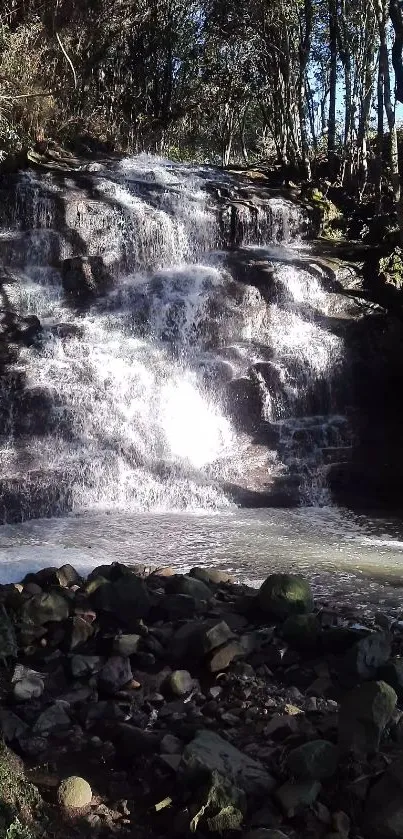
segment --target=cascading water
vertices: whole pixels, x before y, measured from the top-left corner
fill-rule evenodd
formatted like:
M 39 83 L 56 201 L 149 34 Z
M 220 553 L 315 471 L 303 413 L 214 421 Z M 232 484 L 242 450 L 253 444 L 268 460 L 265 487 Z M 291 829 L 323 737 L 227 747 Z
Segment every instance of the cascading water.
M 343 354 L 342 342 L 318 322 L 318 312 L 324 316 L 330 301 L 319 278 L 295 265 L 275 262 L 272 274 L 275 290 L 270 302 L 264 289 L 237 277 L 225 258 L 228 245 L 236 261 L 236 245 L 295 240 L 305 220 L 294 204 L 277 198 L 259 203 L 230 198 L 236 186 L 229 176 L 142 156 L 112 164 L 92 164 L 82 173 L 26 175 L 17 184 L 15 206 L 7 211 L 0 243 L 5 273 L 2 285 L 4 307 L 23 317 L 37 315 L 43 328 L 34 341 L 22 342 L 15 359 L 8 360 L 3 377 L 3 428 L 0 462 L 2 487 L 12 478 L 22 494 L 29 475 L 37 474 L 39 483 L 52 474 L 68 484 L 68 507 L 77 508 L 176 509 L 214 508 L 230 503 L 223 487 L 249 480 L 253 436 L 270 425 L 278 437 L 275 452 L 265 446 L 265 461 L 258 466 L 264 483 L 293 472 L 295 457 L 308 465 L 312 447 L 295 454 L 295 439 L 308 425 L 306 414 L 316 414 L 316 424 L 332 444 L 331 428 L 343 424 L 336 417 L 326 424 L 319 416 L 335 412 L 319 395 L 324 383 L 328 400 L 330 370 L 336 371 Z M 257 422 L 252 426 L 236 421 L 243 404 L 235 383 L 248 381 L 258 394 Z M 303 470 L 302 498 L 308 498 L 307 469 Z M 223 192 L 231 195 L 226 203 L 220 198 Z

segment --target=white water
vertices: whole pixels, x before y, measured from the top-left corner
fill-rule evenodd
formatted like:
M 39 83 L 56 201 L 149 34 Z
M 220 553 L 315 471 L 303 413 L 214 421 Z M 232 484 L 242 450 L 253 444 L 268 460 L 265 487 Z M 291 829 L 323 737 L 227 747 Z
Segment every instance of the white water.
M 221 242 L 217 212 L 208 184 L 221 184 L 219 174 L 141 156 L 115 164 L 90 166 L 92 189 L 90 199 L 73 177 L 65 179 L 63 190 L 56 179 L 39 182 L 29 175 L 19 188 L 19 202 L 28 202 L 32 229 L 18 238 L 9 262 L 24 262 L 3 287 L 9 302 L 21 314 L 38 314 L 44 329 L 41 346 L 22 349 L 15 367 L 25 375 L 25 391 L 43 390 L 52 406 L 52 429 L 35 426 L 21 438 L 15 434 L 11 404 L 8 434 L 3 436 L 0 458 L 2 475 L 23 476 L 27 469 L 70 470 L 73 509 L 174 510 L 223 508 L 230 503 L 220 488 L 222 481 L 238 479 L 245 469 L 245 437 L 236 433 L 226 408 L 222 386 L 211 385 L 211 377 L 225 366 L 235 376 L 246 374 L 250 366 L 266 357 L 262 348 L 269 345 L 282 387 L 274 393 L 261 378 L 263 420 L 285 422 L 282 436 L 291 440 L 291 454 L 271 461 L 269 478 L 293 467 L 295 427 L 294 415 L 304 413 L 306 397 L 320 383 L 331 379 L 342 353 L 342 342 L 317 322 L 316 314 L 327 315 L 330 300 L 318 278 L 288 262 L 274 265 L 274 279 L 282 294 L 269 305 L 260 291 L 232 279 L 216 249 Z M 101 257 L 115 279 L 107 293 L 78 311 L 65 297 L 59 273 L 52 265 L 52 249 L 57 245 L 60 259 L 76 254 L 77 242 L 84 243 L 87 254 Z M 259 207 L 253 217 L 246 205 L 238 212 L 244 243 L 262 236 L 287 241 L 297 233 L 298 209 L 276 198 L 268 208 Z M 324 487 L 310 496 L 314 481 L 307 481 L 305 497 L 317 501 Z M 70 337 L 60 336 L 59 324 L 72 328 Z M 13 233 L 6 229 L 5 240 Z

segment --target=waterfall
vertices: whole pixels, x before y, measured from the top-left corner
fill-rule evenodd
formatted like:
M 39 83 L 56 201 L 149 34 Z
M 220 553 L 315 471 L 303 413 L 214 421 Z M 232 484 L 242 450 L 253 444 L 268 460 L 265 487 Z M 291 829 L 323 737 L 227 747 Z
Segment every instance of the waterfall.
M 0 487 L 3 497 L 3 519 L 96 507 L 137 510 L 212 509 L 232 503 L 228 487 L 257 480 L 268 486 L 294 473 L 294 458 L 307 464 L 313 453 L 294 446 L 297 437 L 316 435 L 316 450 L 330 447 L 343 423 L 332 404 L 330 382 L 343 360 L 343 342 L 318 322 L 327 312 L 330 298 L 318 276 L 279 258 L 278 248 L 273 262 L 267 243 L 295 243 L 306 221 L 298 206 L 281 198 L 246 198 L 233 177 L 206 167 L 186 166 L 142 155 L 136 158 L 92 164 L 77 172 L 25 173 L 9 194 L 0 232 L 4 329 L 8 337 L 7 355 L 1 377 L 3 429 L 0 452 Z M 238 276 L 245 257 L 270 267 L 270 280 L 259 285 L 248 275 Z M 301 500 L 321 501 L 307 489 L 309 468 L 304 468 L 297 487 Z M 34 338 L 26 340 L 24 331 L 35 316 L 41 321 Z M 17 339 L 10 338 L 10 311 L 18 318 Z M 267 445 L 270 434 L 276 438 L 276 447 Z

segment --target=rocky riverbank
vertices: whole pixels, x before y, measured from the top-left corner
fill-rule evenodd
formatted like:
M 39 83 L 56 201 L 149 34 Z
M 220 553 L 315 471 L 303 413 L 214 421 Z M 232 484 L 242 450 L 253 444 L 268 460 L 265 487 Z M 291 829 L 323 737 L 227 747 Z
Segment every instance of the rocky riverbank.
M 308 582 L 295 575 L 270 575 L 259 591 L 234 583 L 225 572 L 196 568 L 183 576 L 167 568 L 154 571 L 115 563 L 95 569 L 85 581 L 68 565 L 28 575 L 20 584 L 1 587 L 0 654 L 2 658 L 0 722 L 4 743 L 0 748 L 0 836 L 15 839 L 61 836 L 140 837 L 233 835 L 234 831 L 249 839 L 380 837 L 403 837 L 403 711 L 403 665 L 400 655 L 403 638 L 403 623 L 397 615 L 378 614 L 360 624 L 348 610 L 314 602 Z

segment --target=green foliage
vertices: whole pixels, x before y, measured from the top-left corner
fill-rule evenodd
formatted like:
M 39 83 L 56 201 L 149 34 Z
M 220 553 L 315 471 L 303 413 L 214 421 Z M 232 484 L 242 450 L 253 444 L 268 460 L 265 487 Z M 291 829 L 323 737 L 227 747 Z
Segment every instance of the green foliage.
M 8 828 L 5 834 L 4 839 L 34 839 L 34 835 L 29 827 L 22 825 L 17 816 L 12 823 Z
M 397 245 L 391 253 L 383 257 L 379 260 L 378 271 L 381 280 L 386 283 L 394 286 L 395 288 L 400 290 L 403 286 L 403 250 Z

